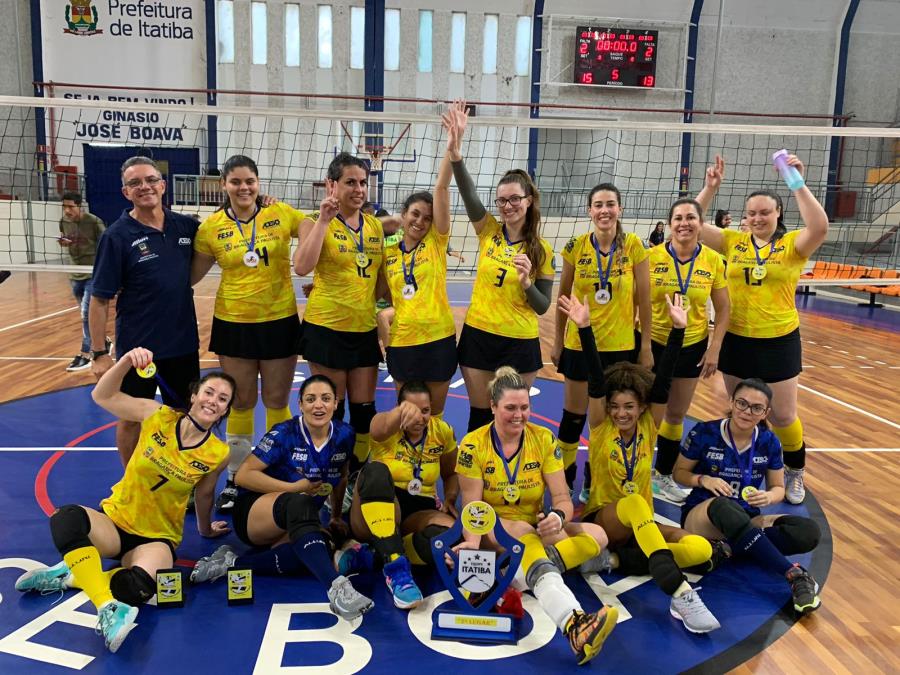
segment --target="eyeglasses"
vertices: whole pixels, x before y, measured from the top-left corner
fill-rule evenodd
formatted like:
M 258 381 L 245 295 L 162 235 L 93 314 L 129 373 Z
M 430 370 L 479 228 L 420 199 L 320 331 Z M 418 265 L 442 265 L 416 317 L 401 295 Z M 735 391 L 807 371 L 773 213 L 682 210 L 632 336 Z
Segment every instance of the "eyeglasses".
M 498 198 L 494 200 L 495 204 L 498 208 L 502 208 L 508 205 L 512 206 L 513 208 L 517 208 L 521 203 L 527 196 L 523 195 L 515 195 L 509 198 Z
M 164 180 L 158 176 L 151 176 L 144 178 L 138 178 L 132 179 L 124 183 L 124 187 L 132 189 L 138 188 L 145 183 L 149 187 L 155 187 Z
M 736 398 L 733 402 L 738 411 L 745 411 L 749 409 L 753 415 L 762 415 L 768 411 L 768 407 L 761 404 L 751 404 L 746 400 L 742 398 Z

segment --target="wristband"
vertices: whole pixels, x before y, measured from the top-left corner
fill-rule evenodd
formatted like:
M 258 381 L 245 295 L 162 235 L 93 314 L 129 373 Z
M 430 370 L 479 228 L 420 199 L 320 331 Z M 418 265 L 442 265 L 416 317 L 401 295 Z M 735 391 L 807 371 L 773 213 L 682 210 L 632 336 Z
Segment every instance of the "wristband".
M 551 509 L 550 513 L 555 514 L 560 518 L 560 527 L 562 528 L 565 524 L 566 521 L 564 512 L 560 509 Z

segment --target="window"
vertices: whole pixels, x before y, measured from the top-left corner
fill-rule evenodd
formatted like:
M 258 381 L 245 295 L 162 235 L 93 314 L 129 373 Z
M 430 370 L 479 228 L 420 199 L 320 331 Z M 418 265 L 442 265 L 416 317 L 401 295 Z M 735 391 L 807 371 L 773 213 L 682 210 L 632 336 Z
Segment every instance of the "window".
M 351 7 L 350 24 L 350 68 L 355 69 L 364 69 L 365 36 L 365 8 L 361 7 Z
M 400 9 L 385 9 L 384 37 L 384 69 L 390 71 L 399 71 L 400 14 Z
M 265 65 L 267 62 L 267 25 L 266 2 L 251 2 L 251 9 L 252 52 L 252 63 L 255 65 Z
M 430 10 L 420 10 L 419 15 L 418 52 L 418 72 L 432 72 L 432 40 L 433 12 Z
M 450 69 L 450 73 L 463 73 L 465 69 L 465 43 L 466 13 L 453 12 L 451 16 L 451 36 Z
M 515 74 L 518 76 L 525 76 L 529 75 L 531 50 L 531 17 L 527 16 L 518 16 L 516 24 L 515 57 Z
M 289 4 L 285 4 L 284 22 L 285 46 L 285 66 L 293 66 L 295 67 L 300 65 L 300 8 L 298 4 Z
M 318 68 L 332 68 L 332 9 L 330 5 L 318 5 Z
M 499 16 L 487 14 L 484 18 L 484 23 L 482 65 L 482 72 L 485 74 L 496 74 L 497 70 L 498 27 Z
M 217 7 L 217 39 L 218 59 L 220 63 L 234 63 L 234 35 L 233 4 L 233 0 L 219 0 Z

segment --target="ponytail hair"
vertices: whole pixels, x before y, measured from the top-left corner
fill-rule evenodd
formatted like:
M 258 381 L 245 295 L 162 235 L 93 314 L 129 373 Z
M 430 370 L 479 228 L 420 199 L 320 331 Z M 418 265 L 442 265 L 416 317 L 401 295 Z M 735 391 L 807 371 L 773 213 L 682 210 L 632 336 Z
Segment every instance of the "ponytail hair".
M 784 223 L 784 211 L 782 199 L 776 192 L 764 189 L 755 191 L 747 197 L 747 201 L 752 198 L 758 196 L 763 196 L 768 197 L 775 201 L 778 213 L 776 228 L 773 239 L 774 242 L 781 238 L 787 233 L 787 229 Z
M 488 387 L 491 400 L 494 405 L 497 405 L 505 392 L 508 391 L 525 390 L 526 392 L 530 390 L 529 386 L 516 369 L 510 366 L 503 366 L 495 371 L 494 377 L 489 383 Z
M 525 252 L 532 265 L 530 276 L 534 280 L 545 261 L 546 255 L 541 243 L 540 194 L 535 184 L 527 172 L 520 169 L 513 169 L 505 173 L 499 181 L 498 186 L 506 184 L 517 184 L 523 189 L 526 197 L 531 197 L 531 204 L 527 209 L 522 233 L 525 241 Z

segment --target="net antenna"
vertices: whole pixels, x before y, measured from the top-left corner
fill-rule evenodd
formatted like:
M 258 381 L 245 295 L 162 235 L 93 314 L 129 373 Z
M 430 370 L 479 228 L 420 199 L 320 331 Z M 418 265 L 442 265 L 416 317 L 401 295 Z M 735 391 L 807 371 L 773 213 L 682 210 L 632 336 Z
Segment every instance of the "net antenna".
M 346 122 L 341 121 L 342 134 L 359 155 L 368 158 L 370 174 L 368 201 L 374 205 L 376 211 L 381 208 L 384 201 L 384 172 L 388 163 L 416 163 L 417 155 L 414 147 L 411 156 L 402 155 L 398 150 L 398 157 L 391 157 L 395 150 L 405 147 L 412 124 L 371 123 L 367 122 L 361 125 L 362 131 L 356 135 Z M 390 127 L 393 133 L 387 133 L 385 127 Z

